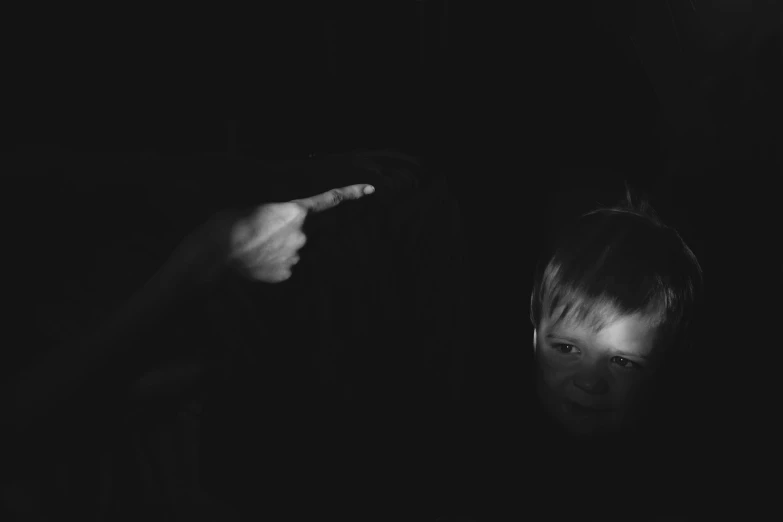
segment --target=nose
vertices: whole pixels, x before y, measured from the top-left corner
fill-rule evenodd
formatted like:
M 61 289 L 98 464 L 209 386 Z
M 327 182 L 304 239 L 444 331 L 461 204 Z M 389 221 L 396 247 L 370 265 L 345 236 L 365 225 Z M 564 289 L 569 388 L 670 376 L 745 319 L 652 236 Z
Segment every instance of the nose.
M 579 389 L 591 395 L 601 395 L 606 394 L 609 390 L 609 385 L 606 379 L 601 376 L 594 373 L 577 376 L 574 380 L 574 385 Z

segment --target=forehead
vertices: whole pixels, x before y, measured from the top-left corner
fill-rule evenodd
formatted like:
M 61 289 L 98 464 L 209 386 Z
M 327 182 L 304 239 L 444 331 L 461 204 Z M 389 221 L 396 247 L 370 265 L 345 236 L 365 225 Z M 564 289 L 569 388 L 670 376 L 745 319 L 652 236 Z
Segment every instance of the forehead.
M 607 349 L 623 351 L 630 351 L 646 357 L 651 354 L 654 348 L 657 329 L 655 318 L 645 314 L 621 315 L 616 313 L 603 315 L 603 320 L 597 325 L 592 321 L 586 318 L 581 318 L 574 314 L 568 314 L 564 316 L 555 313 L 550 317 L 545 319 L 541 325 L 543 334 L 547 336 L 558 337 L 580 344 L 588 344 Z
M 622 317 L 627 316 L 635 317 L 642 322 L 646 322 L 654 326 L 658 326 L 663 318 L 664 310 L 659 300 L 651 300 L 643 309 L 630 312 L 622 310 L 613 297 L 605 295 L 590 297 L 579 291 L 569 290 L 564 293 L 555 293 L 545 297 L 542 304 L 542 320 L 547 320 L 550 324 L 555 323 L 567 322 L 573 325 L 579 324 L 596 330 L 600 330 Z

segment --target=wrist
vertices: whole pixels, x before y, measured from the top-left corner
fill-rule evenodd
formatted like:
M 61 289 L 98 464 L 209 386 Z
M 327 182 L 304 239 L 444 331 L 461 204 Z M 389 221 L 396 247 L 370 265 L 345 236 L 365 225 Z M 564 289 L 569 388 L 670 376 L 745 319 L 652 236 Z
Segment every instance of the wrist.
M 249 213 L 229 208 L 215 214 L 181 241 L 165 264 L 145 287 L 150 287 L 154 291 L 165 294 L 164 299 L 171 299 L 182 295 L 188 296 L 195 292 L 209 291 L 221 280 L 233 272 L 231 257 L 237 235 L 245 226 Z

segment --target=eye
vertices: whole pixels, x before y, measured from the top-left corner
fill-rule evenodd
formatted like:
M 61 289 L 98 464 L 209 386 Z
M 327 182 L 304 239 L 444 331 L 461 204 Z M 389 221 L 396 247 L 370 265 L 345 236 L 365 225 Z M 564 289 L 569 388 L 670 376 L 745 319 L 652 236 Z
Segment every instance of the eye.
M 553 343 L 552 348 L 562 354 L 570 354 L 578 349 L 574 346 L 569 344 L 559 343 Z
M 640 365 L 630 360 L 617 356 L 612 358 L 612 361 L 619 366 L 624 369 L 633 370 L 640 370 L 644 368 Z

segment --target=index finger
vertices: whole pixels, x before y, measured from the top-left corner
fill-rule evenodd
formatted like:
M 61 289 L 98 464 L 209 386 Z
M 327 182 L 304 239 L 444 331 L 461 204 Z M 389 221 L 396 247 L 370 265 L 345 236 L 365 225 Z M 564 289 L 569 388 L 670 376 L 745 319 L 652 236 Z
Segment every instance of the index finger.
M 311 212 L 320 212 L 334 207 L 346 200 L 350 200 L 359 199 L 364 196 L 373 193 L 375 189 L 372 185 L 366 184 L 356 184 L 345 187 L 331 190 L 321 194 L 312 197 L 295 200 L 295 202 L 301 205 Z

